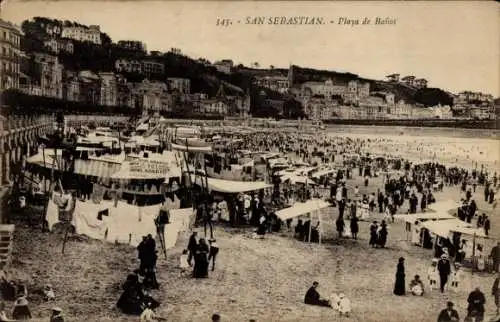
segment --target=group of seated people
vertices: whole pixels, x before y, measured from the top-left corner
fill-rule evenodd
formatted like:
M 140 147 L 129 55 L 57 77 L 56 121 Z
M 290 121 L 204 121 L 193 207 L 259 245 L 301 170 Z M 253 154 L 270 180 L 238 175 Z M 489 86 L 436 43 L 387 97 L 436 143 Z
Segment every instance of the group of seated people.
M 122 287 L 123 291 L 117 303 L 117 307 L 125 314 L 134 315 L 141 315 L 146 308 L 152 309 L 156 308 L 161 304 L 150 296 L 149 292 L 152 288 L 150 283 L 144 278 L 139 269 L 133 271 L 133 273 L 128 275 L 126 280 Z
M 349 299 L 342 293 L 338 294 L 333 294 L 330 299 L 325 299 L 321 297 L 317 290 L 319 283 L 315 281 L 306 293 L 304 301 L 305 304 L 327 307 L 332 308 L 340 313 L 340 315 L 348 317 L 351 311 L 351 303 Z

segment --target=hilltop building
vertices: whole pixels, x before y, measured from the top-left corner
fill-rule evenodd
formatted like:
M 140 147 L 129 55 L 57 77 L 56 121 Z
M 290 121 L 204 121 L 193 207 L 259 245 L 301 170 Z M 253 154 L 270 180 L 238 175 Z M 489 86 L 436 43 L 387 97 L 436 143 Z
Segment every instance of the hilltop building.
M 233 61 L 228 59 L 223 59 L 225 60 L 218 61 L 213 64 L 213 65 L 218 71 L 226 74 L 230 74 L 234 65 L 234 63 Z
M 80 26 L 64 26 L 61 35 L 62 38 L 67 38 L 72 39 L 83 42 L 88 42 L 100 45 L 102 44 L 101 34 L 100 30 L 100 26 L 96 25 L 92 25 L 88 27 Z
M 290 83 L 288 77 L 283 76 L 279 75 L 268 75 L 264 76 L 256 76 L 254 79 L 254 85 L 266 88 L 283 94 L 288 92 L 290 87 Z
M 147 51 L 146 46 L 143 42 L 135 40 L 121 40 L 117 42 L 118 47 L 119 47 L 133 51 L 141 52 L 146 53 Z

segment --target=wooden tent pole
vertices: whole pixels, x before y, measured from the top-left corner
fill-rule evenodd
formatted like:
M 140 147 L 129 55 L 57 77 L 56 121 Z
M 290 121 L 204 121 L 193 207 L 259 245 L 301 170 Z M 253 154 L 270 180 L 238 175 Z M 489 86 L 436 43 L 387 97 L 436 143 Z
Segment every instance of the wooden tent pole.
M 472 265 L 471 274 L 473 275 L 475 267 L 475 258 L 476 242 L 476 234 L 474 231 L 473 238 L 473 242 L 472 259 Z
M 310 211 L 309 216 L 310 223 L 309 226 L 308 241 L 309 244 L 311 242 L 311 238 L 312 226 L 312 214 Z
M 322 215 L 320 210 L 318 206 L 317 214 L 319 222 L 319 245 L 321 245 L 322 237 Z

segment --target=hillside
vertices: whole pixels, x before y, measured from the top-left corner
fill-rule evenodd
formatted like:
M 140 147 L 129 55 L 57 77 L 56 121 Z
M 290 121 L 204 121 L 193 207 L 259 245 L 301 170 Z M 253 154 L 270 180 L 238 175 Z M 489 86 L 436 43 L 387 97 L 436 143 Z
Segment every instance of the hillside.
M 426 107 L 438 105 L 453 105 L 453 99 L 448 93 L 441 89 L 437 88 L 428 88 L 418 89 L 410 87 L 400 83 L 392 83 L 383 81 L 364 78 L 352 73 L 344 73 L 332 71 L 318 70 L 296 66 L 292 66 L 293 70 L 293 84 L 300 84 L 309 81 L 325 81 L 328 79 L 332 79 L 334 83 L 345 84 L 350 81 L 357 80 L 370 83 L 370 90 L 373 92 L 391 92 L 395 94 L 395 101 L 403 100 L 407 103 L 412 104 L 420 104 Z
M 285 76 L 289 74 L 289 70 L 274 68 L 269 69 L 255 68 L 238 65 L 231 74 L 225 74 L 218 71 L 203 58 L 194 59 L 178 52 L 154 52 L 149 55 L 145 52 L 123 48 L 112 42 L 111 38 L 101 31 L 102 45 L 97 45 L 87 42 L 74 41 L 74 55 L 62 52 L 57 55 L 67 70 L 90 70 L 94 72 L 113 72 L 116 59 L 125 58 L 136 60 L 147 59 L 156 61 L 165 64 L 165 71 L 162 75 L 150 76 L 152 80 L 164 81 L 169 77 L 176 77 L 187 78 L 191 80 L 191 89 L 193 93 L 204 93 L 212 97 L 219 93 L 220 86 L 224 85 L 224 95 L 243 95 L 250 92 L 251 98 L 251 113 L 256 116 L 263 116 L 279 114 L 279 107 L 276 111 L 276 104 L 268 105 L 269 101 L 278 102 L 291 102 L 291 106 L 296 110 L 297 103 L 284 95 L 263 88 L 252 86 L 253 78 L 260 75 L 272 74 Z M 291 66 L 292 86 L 309 81 L 324 81 L 331 78 L 336 84 L 345 84 L 352 80 L 369 81 L 372 92 L 391 92 L 395 94 L 396 101 L 403 100 L 407 103 L 426 106 L 445 105 L 453 105 L 453 99 L 448 93 L 438 88 L 415 89 L 399 83 L 390 83 L 378 80 L 363 78 L 356 74 Z M 36 52 L 47 52 L 43 42 L 53 37 L 60 37 L 63 27 L 73 25 L 87 27 L 76 22 L 55 20 L 41 17 L 36 17 L 31 20 L 23 22 L 22 29 L 25 35 L 21 44 L 22 50 L 27 53 Z M 134 82 L 141 81 L 145 76 L 137 74 L 126 74 L 127 79 Z M 286 115 L 301 114 L 300 109 Z M 263 90 L 266 97 L 260 97 Z

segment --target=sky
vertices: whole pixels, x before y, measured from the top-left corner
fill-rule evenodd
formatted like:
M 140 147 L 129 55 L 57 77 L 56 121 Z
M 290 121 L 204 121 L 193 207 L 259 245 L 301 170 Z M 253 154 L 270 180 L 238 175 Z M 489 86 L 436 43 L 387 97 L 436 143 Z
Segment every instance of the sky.
M 223 59 L 233 59 L 236 64 L 241 63 L 248 65 L 257 61 L 261 67 L 275 66 L 287 68 L 291 63 L 298 66 L 351 72 L 367 78 L 382 79 L 392 73 L 427 78 L 430 87 L 439 87 L 455 93 L 464 90 L 480 91 L 500 97 L 500 4 L 493 2 L 353 2 L 276 2 L 234 1 L 230 2 L 200 1 L 77 1 L 29 1 L 7 0 L 2 3 L 2 19 L 18 24 L 27 19 L 37 16 L 76 21 L 87 25 L 96 24 L 115 41 L 127 39 L 143 40 L 149 50 L 167 51 L 173 47 L 194 58 L 204 57 L 212 61 Z M 247 17 L 288 17 L 299 16 L 322 17 L 326 23 L 322 25 L 248 25 L 244 23 Z M 375 17 L 396 19 L 396 25 L 373 25 Z M 228 27 L 215 26 L 218 19 L 232 19 L 233 25 Z M 360 21 L 358 25 L 337 24 L 341 18 Z M 361 25 L 365 17 L 371 20 L 370 25 Z

